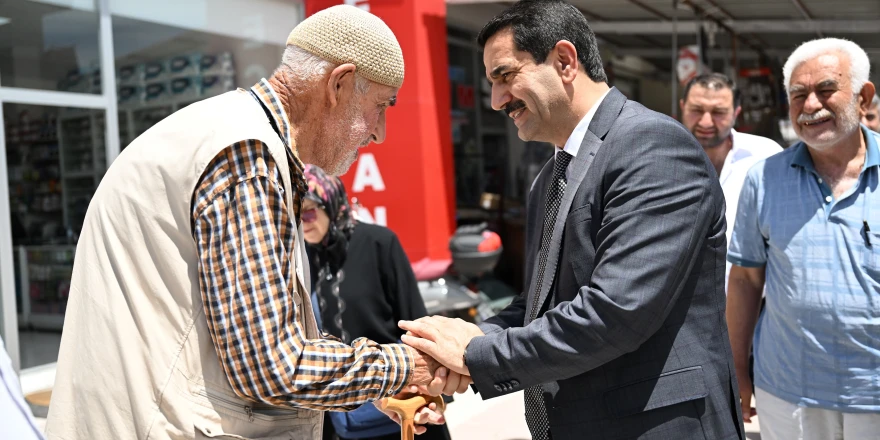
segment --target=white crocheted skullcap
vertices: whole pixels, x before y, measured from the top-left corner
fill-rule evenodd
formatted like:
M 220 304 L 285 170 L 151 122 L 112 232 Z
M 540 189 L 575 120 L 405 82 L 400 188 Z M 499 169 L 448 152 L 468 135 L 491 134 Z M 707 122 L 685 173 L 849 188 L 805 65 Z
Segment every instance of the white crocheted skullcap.
M 350 63 L 355 65 L 359 74 L 371 81 L 396 88 L 402 85 L 404 77 L 404 64 L 401 47 L 391 29 L 378 17 L 357 7 L 346 5 L 339 5 L 322 10 L 307 18 L 296 26 L 289 36 L 287 42 L 330 62 L 338 64 Z

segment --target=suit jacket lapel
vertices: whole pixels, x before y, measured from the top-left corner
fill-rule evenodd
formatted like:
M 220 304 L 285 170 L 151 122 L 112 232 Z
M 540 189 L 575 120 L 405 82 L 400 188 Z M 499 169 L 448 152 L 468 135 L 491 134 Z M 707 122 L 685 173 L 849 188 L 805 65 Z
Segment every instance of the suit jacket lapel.
M 627 99 L 616 88 L 612 88 L 601 104 L 594 116 L 586 133 L 577 155 L 569 165 L 569 176 L 558 213 L 555 222 L 550 244 L 546 272 L 541 286 L 536 286 L 538 265 L 534 264 L 527 305 L 526 326 L 530 321 L 529 313 L 536 299 L 539 305 L 543 305 L 549 294 L 555 278 L 557 265 L 566 219 L 576 193 L 580 187 L 592 163 L 595 156 L 602 144 L 602 140 L 621 111 Z M 539 211 L 540 217 L 533 220 L 539 222 L 543 222 L 544 206 Z M 532 261 L 535 262 L 538 251 L 537 246 L 533 251 Z M 547 198 L 545 193 L 541 199 L 542 203 Z

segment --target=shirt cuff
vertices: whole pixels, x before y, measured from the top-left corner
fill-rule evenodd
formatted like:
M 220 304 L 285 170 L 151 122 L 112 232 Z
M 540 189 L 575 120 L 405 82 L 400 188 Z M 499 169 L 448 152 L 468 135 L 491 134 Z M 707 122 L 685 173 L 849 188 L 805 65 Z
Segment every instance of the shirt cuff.
M 414 373 L 415 365 L 415 353 L 414 349 L 404 344 L 382 344 L 381 350 L 386 363 L 385 374 L 385 380 L 383 386 L 383 396 L 392 396 L 401 392 L 410 381 Z
M 763 267 L 767 262 L 758 262 L 742 258 L 738 256 L 728 253 L 727 258 L 728 261 L 733 264 L 742 267 L 750 268 L 754 268 Z

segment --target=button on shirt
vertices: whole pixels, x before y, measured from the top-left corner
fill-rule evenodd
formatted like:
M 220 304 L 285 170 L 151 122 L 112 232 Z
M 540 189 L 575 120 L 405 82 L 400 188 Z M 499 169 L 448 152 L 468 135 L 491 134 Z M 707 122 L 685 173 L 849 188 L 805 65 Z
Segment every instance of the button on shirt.
M 731 263 L 745 267 L 766 267 L 766 307 L 759 320 L 755 336 L 755 385 L 784 400 L 801 405 L 849 412 L 880 411 L 880 260 L 880 191 L 878 179 L 880 168 L 880 136 L 862 127 L 867 149 L 864 167 L 856 184 L 839 199 L 833 197 L 831 189 L 817 173 L 806 145 L 802 142 L 757 164 L 749 170 L 741 195 L 728 257 Z

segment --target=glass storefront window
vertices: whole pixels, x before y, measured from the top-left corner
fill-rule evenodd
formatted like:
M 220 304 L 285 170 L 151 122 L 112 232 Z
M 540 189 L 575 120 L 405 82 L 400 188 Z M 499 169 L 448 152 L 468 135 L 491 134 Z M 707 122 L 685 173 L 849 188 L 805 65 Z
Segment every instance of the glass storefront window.
M 483 156 L 477 134 L 477 114 L 480 98 L 479 92 L 475 88 L 475 53 L 471 48 L 451 43 L 448 48 L 451 97 L 451 120 L 456 182 L 456 206 L 469 208 L 478 206 L 484 184 L 483 165 Z
M 498 277 L 495 282 L 480 286 L 489 292 L 489 285 L 502 286 L 514 286 L 514 291 L 521 291 L 523 280 L 520 268 L 524 263 L 525 200 L 532 182 L 553 153 L 553 145 L 537 142 L 522 142 L 516 137 L 517 130 L 507 115 L 492 108 L 491 97 L 491 86 L 485 76 L 482 51 L 474 42 L 476 36 L 454 28 L 448 28 L 449 77 L 452 96 L 451 125 L 454 150 L 456 193 L 456 220 L 458 226 L 484 222 L 501 235 L 505 250 L 494 272 Z
M 60 332 L 67 301 L 75 246 L 89 202 L 106 169 L 105 126 L 105 111 L 17 104 L 3 104 L 6 156 L 16 281 L 16 302 L 20 328 Z M 47 351 L 46 346 L 56 346 L 61 334 L 21 332 L 21 357 L 22 369 L 54 361 L 58 349 Z
M 5 87 L 12 87 L 93 94 L 101 94 L 99 46 L 98 41 L 99 21 L 93 0 L 11 0 L 0 2 L 0 84 Z
M 203 0 L 182 3 L 160 0 L 147 3 L 137 0 L 111 0 L 118 100 L 119 104 L 120 144 L 123 148 L 143 132 L 175 111 L 191 103 L 242 87 L 250 87 L 264 77 L 268 78 L 280 62 L 288 33 L 301 18 L 301 10 L 297 2 L 274 0 Z

